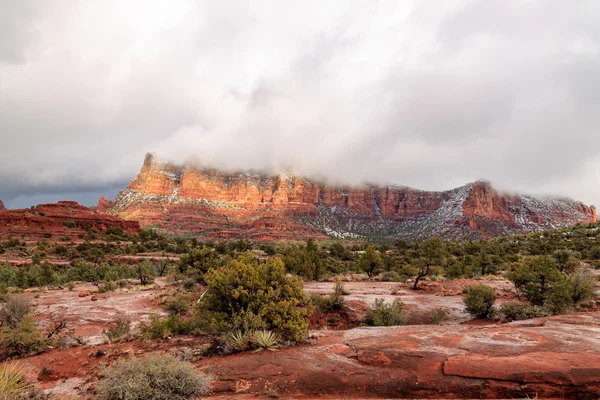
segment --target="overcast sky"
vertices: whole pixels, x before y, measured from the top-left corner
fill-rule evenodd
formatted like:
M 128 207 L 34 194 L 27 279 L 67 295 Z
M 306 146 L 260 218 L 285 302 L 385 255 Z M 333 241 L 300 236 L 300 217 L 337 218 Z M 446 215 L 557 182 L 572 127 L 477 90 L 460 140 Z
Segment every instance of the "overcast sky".
M 588 203 L 600 203 L 600 2 L 596 0 L 450 0 L 384 1 L 314 0 L 214 1 L 0 0 L 0 197 L 10 208 L 73 198 L 91 206 L 101 194 L 111 197 L 135 177 L 148 150 L 179 163 L 193 156 L 203 164 L 232 168 L 279 168 L 285 165 L 307 175 L 318 175 L 342 182 L 392 182 L 429 190 L 449 189 L 483 177 L 503 189 L 536 194 L 566 195 Z

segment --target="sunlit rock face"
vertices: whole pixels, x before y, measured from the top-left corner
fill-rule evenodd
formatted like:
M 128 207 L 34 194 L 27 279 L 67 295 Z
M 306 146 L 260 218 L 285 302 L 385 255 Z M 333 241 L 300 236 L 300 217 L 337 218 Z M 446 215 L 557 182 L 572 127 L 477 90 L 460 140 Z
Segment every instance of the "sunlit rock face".
M 596 221 L 596 208 L 570 199 L 546 198 L 504 194 L 496 191 L 488 181 L 479 181 L 448 191 L 423 191 L 403 186 L 389 185 L 336 186 L 289 173 L 275 175 L 252 171 L 226 171 L 189 164 L 179 165 L 158 162 L 153 154 L 147 154 L 138 176 L 111 202 L 100 198 L 97 211 L 113 214 L 129 220 L 139 220 L 142 226 L 154 226 L 173 233 L 222 238 L 242 238 L 260 240 L 291 240 L 368 237 L 415 240 L 436 236 L 451 239 L 473 239 L 548 229 Z

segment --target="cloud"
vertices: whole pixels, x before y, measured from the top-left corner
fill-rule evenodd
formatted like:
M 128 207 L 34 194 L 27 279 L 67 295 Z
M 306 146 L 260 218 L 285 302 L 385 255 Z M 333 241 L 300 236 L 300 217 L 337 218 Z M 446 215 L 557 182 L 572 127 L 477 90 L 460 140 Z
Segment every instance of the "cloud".
M 134 178 L 147 150 L 179 162 L 193 157 L 208 165 L 232 168 L 293 168 L 300 172 L 344 182 L 393 182 L 425 189 L 447 189 L 484 177 L 502 188 L 531 193 L 566 195 L 592 203 L 600 197 L 600 134 L 600 27 L 597 22 L 600 5 L 591 0 L 570 4 L 557 0 L 531 0 L 519 2 L 466 0 L 440 1 L 275 1 L 232 5 L 217 1 L 67 1 L 8 0 L 0 17 L 0 158 L 0 196 L 9 206 L 23 205 L 27 201 L 86 193 L 111 192 Z

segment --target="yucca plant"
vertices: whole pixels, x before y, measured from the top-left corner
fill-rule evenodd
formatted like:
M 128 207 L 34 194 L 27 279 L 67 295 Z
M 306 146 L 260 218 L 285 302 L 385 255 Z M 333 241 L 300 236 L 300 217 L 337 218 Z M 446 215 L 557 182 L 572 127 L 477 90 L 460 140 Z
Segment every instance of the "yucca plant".
M 274 351 L 278 351 L 279 343 L 280 339 L 279 336 L 271 331 L 265 330 L 254 331 L 251 337 L 251 340 L 258 348 L 254 351 L 257 352 L 264 350 Z
M 237 350 L 244 350 L 248 343 L 248 334 L 240 330 L 237 330 L 232 332 L 227 336 L 226 341 L 227 345 L 231 347 L 232 349 Z
M 25 378 L 24 373 L 24 369 L 18 364 L 9 364 L 5 363 L 0 365 L 0 400 L 11 400 L 19 398 L 30 388 L 30 385 Z

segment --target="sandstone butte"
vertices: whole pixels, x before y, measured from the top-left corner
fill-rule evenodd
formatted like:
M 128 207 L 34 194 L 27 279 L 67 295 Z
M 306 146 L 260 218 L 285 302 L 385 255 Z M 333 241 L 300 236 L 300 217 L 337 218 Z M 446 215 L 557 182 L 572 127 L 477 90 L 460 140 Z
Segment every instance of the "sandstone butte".
M 0 239 L 25 237 L 29 240 L 49 239 L 53 238 L 57 239 L 67 236 L 76 241 L 80 234 L 85 234 L 88 229 L 92 228 L 99 232 L 105 232 L 110 228 L 119 228 L 126 232 L 135 233 L 141 231 L 138 221 L 126 221 L 117 217 L 96 212 L 75 202 L 69 201 L 60 201 L 55 204 L 43 204 L 32 208 L 4 210 L 0 211 Z
M 0 211 L 2 211 L 6 210 L 6 207 L 5 207 L 3 202 L 2 201 L 1 199 L 0 202 Z
M 565 198 L 538 198 L 522 195 L 511 195 L 498 192 L 486 181 L 479 181 L 451 190 L 438 192 L 418 190 L 404 186 L 390 185 L 335 186 L 292 174 L 270 175 L 253 171 L 230 172 L 209 168 L 202 168 L 192 164 L 180 165 L 158 162 L 153 154 L 147 154 L 140 172 L 134 180 L 110 202 L 102 197 L 96 210 L 119 216 L 128 220 L 139 220 L 143 227 L 154 226 L 173 233 L 222 238 L 242 238 L 258 240 L 300 240 L 308 238 L 352 238 L 356 237 L 401 238 L 416 240 L 437 236 L 452 239 L 474 239 L 563 227 L 580 223 L 597 222 L 596 208 Z

